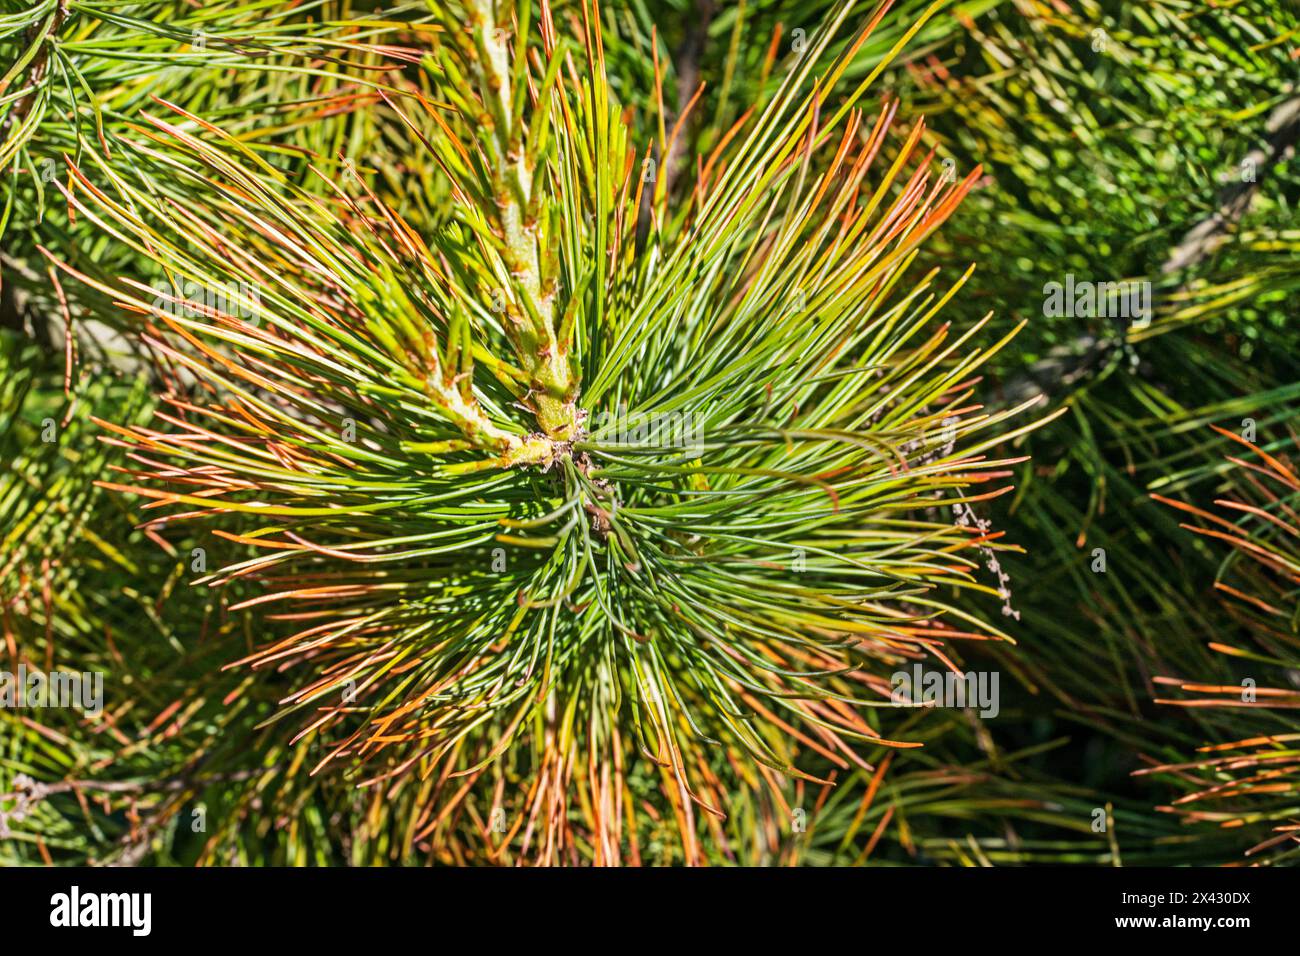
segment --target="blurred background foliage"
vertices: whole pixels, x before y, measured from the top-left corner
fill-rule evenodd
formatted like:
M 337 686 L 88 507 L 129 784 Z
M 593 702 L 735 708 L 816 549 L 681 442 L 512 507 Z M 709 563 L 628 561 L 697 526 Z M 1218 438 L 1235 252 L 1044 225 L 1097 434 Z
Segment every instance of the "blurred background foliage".
M 729 816 L 700 820 L 701 840 L 718 864 L 1176 865 L 1295 862 L 1300 856 L 1300 649 L 1300 488 L 1295 479 L 1300 353 L 1294 293 L 1300 284 L 1300 13 L 1289 0 L 976 0 L 943 4 L 874 88 L 897 109 L 893 148 L 922 119 L 937 175 L 983 175 L 928 251 L 954 277 L 976 262 L 954 320 L 1028 325 L 988 368 L 982 394 L 1004 405 L 1038 392 L 1070 413 L 1018 441 L 1017 493 L 992 503 L 987 517 L 1025 552 L 1004 557 L 1019 621 L 1003 621 L 996 602 L 953 596 L 1017 636 L 1017 646 L 962 651 L 958 664 L 1002 673 L 1002 713 L 986 722 L 962 712 L 907 715 L 894 735 L 926 744 L 912 751 L 864 753 L 874 771 L 825 765 L 826 788 L 719 761 L 711 769 Z M 0 553 L 5 660 L 113 674 L 131 692 L 110 699 L 102 721 L 73 713 L 0 711 L 0 864 L 56 862 L 359 864 L 515 862 L 484 806 L 465 800 L 445 819 L 428 815 L 438 779 L 362 789 L 340 775 L 310 773 L 321 754 L 311 738 L 291 744 L 268 719 L 283 688 L 273 672 L 224 669 L 276 625 L 233 609 L 240 593 L 192 588 L 190 532 L 146 526 L 141 506 L 93 487 L 120 455 L 91 421 L 147 422 L 150 386 L 139 344 L 102 295 L 52 282 L 41 248 L 56 249 L 87 275 L 136 275 L 140 265 L 92 224 L 72 218 L 48 174 L 98 141 L 111 151 L 157 96 L 238 134 L 305 185 L 307 165 L 341 172 L 345 162 L 424 232 L 442 227 L 447 186 L 378 93 L 430 93 L 427 10 L 418 4 L 144 4 L 0 2 L 0 134 L 3 160 Z M 653 137 L 657 73 L 671 118 L 686 112 L 684 148 L 659 160 L 676 196 L 690 192 L 707 154 L 770 97 L 832 5 L 824 0 L 630 0 L 601 6 L 610 79 L 643 141 Z M 1093 314 L 1047 316 L 1044 286 L 1075 280 L 1150 282 L 1153 311 L 1149 324 Z M 629 862 L 677 863 L 679 851 L 651 801 L 659 782 L 631 772 L 628 786 L 644 804 L 625 854 Z M 841 82 L 866 76 L 931 3 L 898 0 Z M 160 197 L 174 187 L 140 152 L 121 150 Z M 580 16 L 581 3 L 555 3 L 557 18 Z M 58 443 L 40 441 L 48 420 L 61 423 Z

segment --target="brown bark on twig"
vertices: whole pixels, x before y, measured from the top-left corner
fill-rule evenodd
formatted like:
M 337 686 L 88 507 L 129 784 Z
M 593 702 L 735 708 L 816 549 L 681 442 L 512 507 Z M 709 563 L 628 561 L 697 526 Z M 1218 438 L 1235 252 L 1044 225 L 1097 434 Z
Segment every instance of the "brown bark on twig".
M 1294 96 L 1276 107 L 1266 121 L 1264 142 L 1245 156 L 1241 163 L 1253 162 L 1256 173 L 1251 181 L 1232 181 L 1219 194 L 1214 212 L 1193 226 L 1170 252 L 1160 270 L 1160 276 L 1176 276 L 1200 264 L 1228 241 L 1230 232 L 1248 211 L 1257 194 L 1266 169 L 1293 156 L 1300 138 L 1300 96 Z M 1038 389 L 1049 395 L 1073 384 L 1107 363 L 1112 354 L 1125 343 L 1124 331 L 1120 329 L 1110 336 L 1080 335 L 1071 345 L 1055 350 L 1053 354 L 1030 367 L 1025 374 L 1007 383 L 1003 390 L 1007 402 L 1015 403 Z

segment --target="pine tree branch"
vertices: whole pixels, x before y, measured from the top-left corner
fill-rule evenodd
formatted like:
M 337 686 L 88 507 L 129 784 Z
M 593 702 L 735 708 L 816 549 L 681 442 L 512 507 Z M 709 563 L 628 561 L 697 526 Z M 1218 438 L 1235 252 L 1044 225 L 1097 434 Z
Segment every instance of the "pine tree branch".
M 1179 273 L 1198 264 L 1210 255 L 1227 240 L 1227 233 L 1248 211 L 1259 189 L 1262 175 L 1256 175 L 1245 181 L 1232 181 L 1220 194 L 1215 212 L 1188 231 L 1161 268 L 1161 275 Z M 1284 102 L 1271 113 L 1265 127 L 1269 135 L 1263 144 L 1250 152 L 1242 161 L 1242 165 L 1249 164 L 1261 173 L 1266 168 L 1282 161 L 1294 153 L 1296 143 L 1300 138 L 1300 95 Z
M 1262 145 L 1248 153 L 1242 164 L 1252 163 L 1258 173 L 1248 181 L 1233 181 L 1220 192 L 1214 212 L 1193 226 L 1170 252 L 1159 271 L 1160 276 L 1172 276 L 1187 272 L 1208 258 L 1227 241 L 1229 232 L 1247 213 L 1259 190 L 1265 170 L 1292 156 L 1300 139 L 1300 95 L 1285 101 L 1273 110 L 1266 122 L 1267 137 Z M 1049 395 L 1071 386 L 1107 364 L 1116 351 L 1126 344 L 1126 329 L 1119 324 L 1110 335 L 1099 337 L 1089 334 L 1077 336 L 1070 345 L 1053 350 L 1053 354 L 1030 367 L 1028 371 L 1005 385 L 1003 390 L 1007 403 L 1014 404 L 1039 389 Z M 1187 288 L 1183 284 L 1176 291 Z
M 569 361 L 570 343 L 558 340 L 553 309 L 556 292 L 553 282 L 543 282 L 540 258 L 534 174 L 535 157 L 527 156 L 524 145 L 526 126 L 522 115 L 516 115 L 515 94 L 510 66 L 511 57 L 525 57 L 525 36 L 516 36 L 516 47 L 512 53 L 506 39 L 510 25 L 494 16 L 493 0 L 474 0 L 469 9 L 473 38 L 478 56 L 475 61 L 482 97 L 492 122 L 491 136 L 496 217 L 504 242 L 505 264 L 511 275 L 524 314 L 506 313 L 518 338 L 519 356 L 531 378 L 528 399 L 545 434 L 556 441 L 570 441 L 577 433 L 576 398 L 577 383 Z M 542 102 L 536 108 L 549 109 L 549 103 Z

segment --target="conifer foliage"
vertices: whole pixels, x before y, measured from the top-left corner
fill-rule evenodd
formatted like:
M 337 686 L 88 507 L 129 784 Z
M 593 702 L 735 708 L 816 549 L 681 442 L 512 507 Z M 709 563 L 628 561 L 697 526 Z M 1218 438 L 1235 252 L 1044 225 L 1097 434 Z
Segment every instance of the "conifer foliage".
M 811 93 L 809 79 L 838 23 L 829 22 L 775 99 L 714 156 L 684 209 L 671 209 L 649 145 L 638 150 L 602 70 L 602 34 L 593 19 L 576 38 L 559 33 L 544 3 L 535 27 L 521 8 L 482 4 L 449 11 L 437 35 L 435 99 L 393 97 L 396 111 L 431 110 L 441 135 L 419 138 L 447 179 L 455 211 L 426 238 L 359 184 L 318 199 L 208 122 L 194 136 L 161 115 L 142 151 L 214 190 L 212 202 L 150 209 L 144 190 L 108 166 L 74 172 L 68 202 L 186 286 L 260 289 L 259 302 L 189 317 L 132 282 L 110 292 L 141 314 L 151 348 L 177 370 L 156 423 L 128 428 L 105 424 L 130 451 L 129 480 L 105 482 L 200 519 L 235 513 L 241 522 L 216 534 L 254 552 L 197 582 L 254 581 L 266 590 L 245 603 L 302 629 L 252 650 L 240 664 L 288 669 L 296 683 L 285 703 L 302 732 L 328 737 L 327 762 L 362 761 L 369 780 L 449 772 L 525 795 L 511 815 L 543 861 L 569 849 L 571 805 L 584 806 L 596 863 L 619 859 L 625 769 L 643 761 L 660 769 L 690 859 L 696 859 L 694 815 L 724 813 L 694 783 L 710 746 L 798 776 L 778 737 L 795 734 L 813 750 L 863 765 L 855 744 L 881 741 L 882 729 L 862 711 L 888 699 L 891 664 L 935 658 L 952 639 L 1007 636 L 950 607 L 940 589 L 996 590 L 977 561 L 991 536 L 952 517 L 1000 490 L 1010 460 L 989 453 L 1023 407 L 986 414 L 972 396 L 977 366 L 1005 343 L 935 320 L 962 281 L 935 291 L 935 269 L 904 277 L 972 181 L 944 183 L 917 149 L 919 123 L 889 152 L 890 113 L 866 118 L 854 105 L 873 77 L 836 104 L 826 102 L 853 50 L 828 66 Z
M 374 864 L 1179 863 L 1294 860 L 1297 533 L 1292 337 L 1279 311 L 1294 282 L 1294 229 L 1261 220 L 1294 205 L 1293 16 L 1162 0 L 1139 14 L 1106 3 L 1023 0 L 598 4 L 595 0 L 451 0 L 421 3 L 0 1 L 0 401 L 1 670 L 102 674 L 102 708 L 0 712 L 0 863 Z M 1262 180 L 1200 202 L 1159 164 L 1150 126 L 1172 96 L 1202 110 L 1184 123 L 1197 161 L 1233 149 Z M 1036 290 L 1109 265 L 1156 284 L 1138 325 L 1050 310 Z M 1003 677 L 993 706 L 900 707 L 899 674 L 965 674 Z M 1059 729 L 1077 725 L 1115 764 L 1061 772 Z M 1119 237 L 1151 195 L 1190 222 Z M 1217 133 L 1204 114 L 1268 118 L 1263 141 Z M 1262 441 L 1222 427 L 1245 413 L 1263 422 Z M 1203 89 L 1206 65 L 1223 61 L 1231 82 Z M 1092 243 L 1083 215 L 1108 231 Z

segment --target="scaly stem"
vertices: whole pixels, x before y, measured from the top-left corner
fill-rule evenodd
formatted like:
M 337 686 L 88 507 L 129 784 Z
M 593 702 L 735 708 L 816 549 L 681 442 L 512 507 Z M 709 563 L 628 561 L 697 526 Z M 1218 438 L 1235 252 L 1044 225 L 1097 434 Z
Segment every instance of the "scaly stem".
M 524 148 L 525 122 L 514 111 L 509 49 L 506 39 L 508 24 L 496 21 L 492 0 L 472 0 L 469 8 L 482 96 L 491 120 L 492 158 L 497 222 L 504 241 L 505 264 L 512 277 L 518 303 L 508 303 L 506 321 L 512 325 L 513 338 L 521 360 L 531 379 L 528 400 L 545 435 L 561 443 L 576 438 L 578 427 L 577 399 L 578 382 L 569 360 L 570 342 L 557 339 L 554 312 L 556 291 L 553 283 L 543 283 L 538 246 L 539 242 L 532 169 Z M 526 56 L 522 39 L 516 45 L 513 56 Z M 539 103 L 537 109 L 549 109 L 548 103 Z
M 507 467 L 526 464 L 549 466 L 555 455 L 555 441 L 549 437 L 535 436 L 522 437 L 498 427 L 485 412 L 466 382 L 442 364 L 435 349 L 431 349 L 424 359 L 431 367 L 424 379 L 424 391 L 464 436 L 468 445 L 497 456 L 489 461 L 477 463 L 470 467 Z

